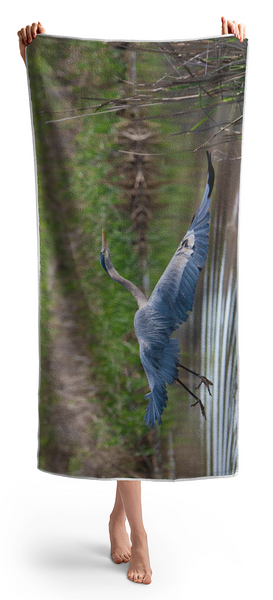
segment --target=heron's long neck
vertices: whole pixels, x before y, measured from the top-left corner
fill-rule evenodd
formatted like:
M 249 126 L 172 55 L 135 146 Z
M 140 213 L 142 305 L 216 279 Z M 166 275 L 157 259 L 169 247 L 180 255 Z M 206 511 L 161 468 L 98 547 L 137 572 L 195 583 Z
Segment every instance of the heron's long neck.
M 137 302 L 139 307 L 140 308 L 146 305 L 148 301 L 144 294 L 131 282 L 122 277 L 116 270 L 113 265 L 109 257 L 105 261 L 106 266 L 108 274 L 112 280 L 117 282 L 124 286 L 133 295 Z

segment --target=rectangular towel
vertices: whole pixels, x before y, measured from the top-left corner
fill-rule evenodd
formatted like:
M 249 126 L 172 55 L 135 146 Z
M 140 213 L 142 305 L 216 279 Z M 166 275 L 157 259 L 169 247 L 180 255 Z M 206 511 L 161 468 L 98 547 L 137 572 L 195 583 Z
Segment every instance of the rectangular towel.
M 247 46 L 232 35 L 195 40 L 147 42 L 102 41 L 39 35 L 26 50 L 36 160 L 40 266 L 40 305 L 39 470 L 62 475 L 90 478 L 170 480 L 235 474 L 238 466 L 237 246 L 240 174 Z

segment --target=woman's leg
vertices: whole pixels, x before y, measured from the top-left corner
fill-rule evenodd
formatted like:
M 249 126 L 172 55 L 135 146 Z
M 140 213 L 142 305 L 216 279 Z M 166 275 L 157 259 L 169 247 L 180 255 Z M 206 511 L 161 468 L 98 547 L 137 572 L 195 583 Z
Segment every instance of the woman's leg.
M 141 481 L 118 481 L 117 486 L 123 505 L 131 530 L 131 543 L 132 541 L 131 554 L 128 572 L 128 578 L 134 582 L 147 584 L 151 583 L 151 578 L 152 572 L 150 564 L 147 537 L 143 522 L 142 514 L 141 495 Z
M 109 525 L 109 530 L 111 546 L 111 556 L 114 562 L 118 564 L 124 562 L 129 562 L 131 554 L 131 547 L 128 534 L 125 527 L 126 515 L 120 492 L 117 484 L 115 503 L 112 512 L 110 516 Z

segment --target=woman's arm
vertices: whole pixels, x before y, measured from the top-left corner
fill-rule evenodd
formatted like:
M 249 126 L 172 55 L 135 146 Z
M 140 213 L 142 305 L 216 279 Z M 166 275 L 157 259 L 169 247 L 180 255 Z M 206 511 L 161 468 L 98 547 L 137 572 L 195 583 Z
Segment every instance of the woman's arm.
M 28 25 L 17 32 L 17 34 L 19 38 L 19 47 L 20 53 L 23 59 L 25 64 L 26 64 L 25 55 L 25 48 L 36 38 L 37 34 L 43 34 L 47 32 L 45 30 L 39 21 L 38 23 L 34 23 L 30 26 L 31 25 Z

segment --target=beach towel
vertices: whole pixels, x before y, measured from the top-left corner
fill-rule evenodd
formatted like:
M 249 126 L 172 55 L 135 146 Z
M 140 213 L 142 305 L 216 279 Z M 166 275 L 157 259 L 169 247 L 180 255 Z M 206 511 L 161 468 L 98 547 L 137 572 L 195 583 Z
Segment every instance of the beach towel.
M 40 353 L 38 469 L 65 476 L 99 479 L 175 480 L 236 474 L 238 466 L 238 442 L 237 242 L 247 39 L 241 44 L 233 35 L 181 41 L 110 41 L 39 35 L 27 49 L 26 54 L 36 167 L 39 265 L 39 331 Z

